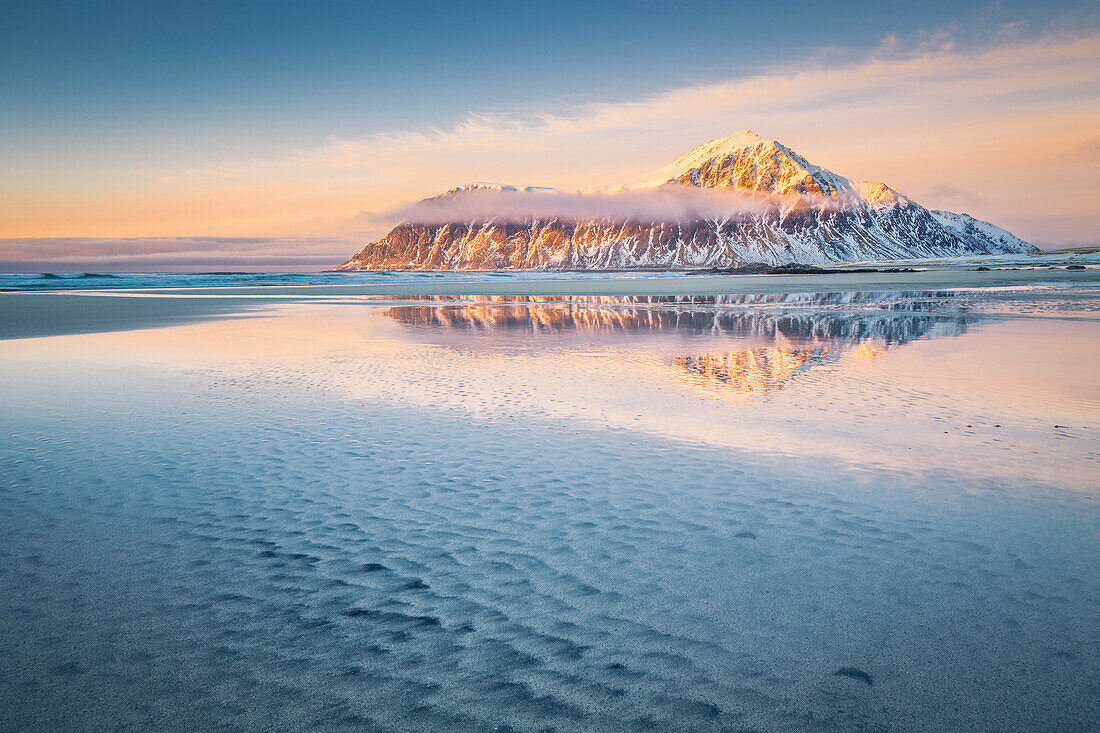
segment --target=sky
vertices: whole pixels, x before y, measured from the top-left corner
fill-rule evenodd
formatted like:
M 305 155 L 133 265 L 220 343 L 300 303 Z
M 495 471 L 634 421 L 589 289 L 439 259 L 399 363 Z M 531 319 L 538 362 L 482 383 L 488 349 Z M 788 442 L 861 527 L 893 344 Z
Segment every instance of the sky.
M 185 266 L 319 269 L 342 260 L 392 227 L 391 212 L 471 180 L 573 188 L 635 179 L 709 140 L 746 127 L 791 147 L 819 165 L 858 180 L 882 180 L 932 208 L 966 211 L 1047 248 L 1098 243 L 1100 206 L 1100 13 L 1095 2 L 789 2 L 350 2 L 344 1 L 0 2 L 0 269 L 154 269 Z

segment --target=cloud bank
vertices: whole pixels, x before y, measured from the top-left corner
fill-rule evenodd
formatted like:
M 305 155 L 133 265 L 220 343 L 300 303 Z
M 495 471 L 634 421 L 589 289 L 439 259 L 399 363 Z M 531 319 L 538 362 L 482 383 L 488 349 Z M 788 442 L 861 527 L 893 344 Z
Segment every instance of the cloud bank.
M 315 238 L 190 237 L 106 238 L 76 237 L 53 238 L 16 238 L 0 239 L 0 271 L 15 272 L 40 271 L 90 271 L 94 270 L 131 271 L 255 267 L 316 271 L 326 269 L 357 244 L 351 240 Z
M 745 215 L 796 205 L 803 200 L 796 196 L 757 195 L 746 192 L 679 187 L 671 189 L 577 192 L 546 190 L 525 191 L 478 188 L 462 190 L 393 209 L 379 217 L 379 221 L 430 225 L 454 222 L 473 223 L 502 222 L 519 223 L 532 220 L 559 219 L 572 222 L 598 220 L 622 222 L 675 223 L 704 219 L 729 220 Z

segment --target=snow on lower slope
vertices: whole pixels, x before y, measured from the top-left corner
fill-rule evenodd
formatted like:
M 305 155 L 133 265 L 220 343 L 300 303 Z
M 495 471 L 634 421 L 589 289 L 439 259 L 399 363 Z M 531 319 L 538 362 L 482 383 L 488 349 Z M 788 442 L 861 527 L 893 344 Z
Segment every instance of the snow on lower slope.
M 956 236 L 973 247 L 975 251 L 983 250 L 990 254 L 1017 253 L 1035 251 L 1033 246 L 1002 228 L 988 222 L 976 219 L 966 214 L 935 210 L 929 212 L 940 224 L 948 229 Z

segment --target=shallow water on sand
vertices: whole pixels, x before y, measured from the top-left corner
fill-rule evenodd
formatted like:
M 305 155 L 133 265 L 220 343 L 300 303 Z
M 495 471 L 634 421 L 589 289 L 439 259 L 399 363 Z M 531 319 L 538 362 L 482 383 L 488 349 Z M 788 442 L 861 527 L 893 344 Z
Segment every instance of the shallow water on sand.
M 248 315 L 163 328 L 0 341 L 0 729 L 6 730 L 802 730 L 1089 730 L 1100 724 L 1100 538 L 1097 507 L 1100 317 L 1095 287 L 781 295 L 634 297 L 399 297 L 269 305 Z

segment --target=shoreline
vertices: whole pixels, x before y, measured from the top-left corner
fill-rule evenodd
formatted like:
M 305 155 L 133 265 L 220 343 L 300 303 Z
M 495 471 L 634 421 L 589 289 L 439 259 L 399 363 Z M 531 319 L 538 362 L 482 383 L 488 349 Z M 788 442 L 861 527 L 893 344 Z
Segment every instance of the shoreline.
M 869 291 L 925 291 L 1028 287 L 1075 287 L 1100 286 L 1100 270 L 928 270 L 889 272 L 782 275 L 712 275 L 655 277 L 516 280 L 429 281 L 388 283 L 223 286 L 168 288 L 84 290 L 0 291 L 0 340 L 5 340 L 177 326 L 213 318 L 258 317 L 270 306 L 326 301 L 365 304 L 388 297 L 419 296 L 611 296 L 745 295 Z
M 840 271 L 818 274 L 699 274 L 688 277 L 678 274 L 663 277 L 651 274 L 637 277 L 599 277 L 516 280 L 489 279 L 340 284 L 266 285 L 239 285 L 180 288 L 117 289 L 79 292 L 214 295 L 226 296 L 261 295 L 276 297 L 380 295 L 687 295 L 821 292 L 834 290 L 999 287 L 1047 282 L 1100 283 L 1100 270 L 1011 270 L 1007 269 L 973 270 L 948 269 L 908 270 L 898 269 L 869 272 Z

